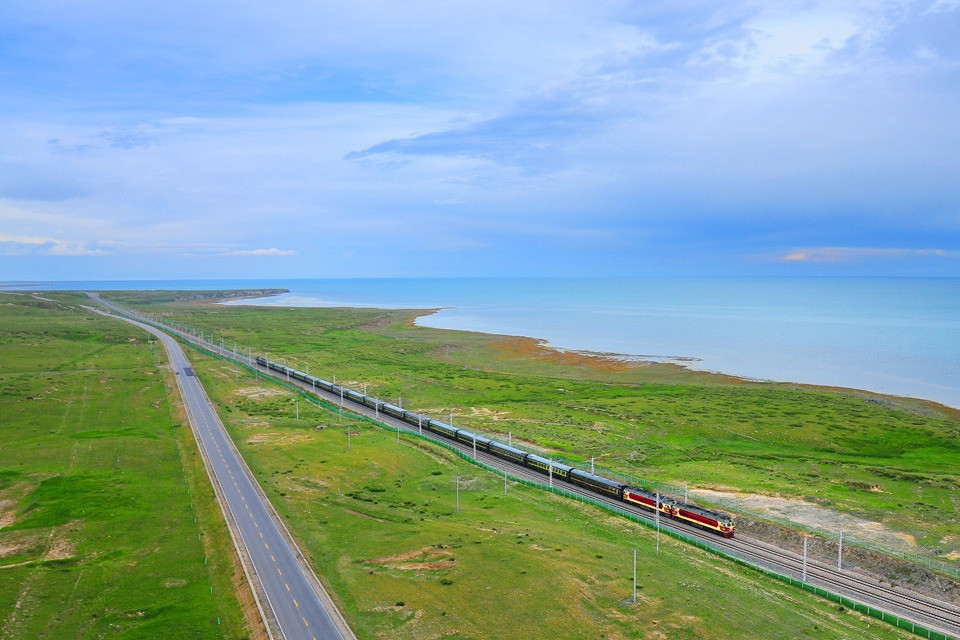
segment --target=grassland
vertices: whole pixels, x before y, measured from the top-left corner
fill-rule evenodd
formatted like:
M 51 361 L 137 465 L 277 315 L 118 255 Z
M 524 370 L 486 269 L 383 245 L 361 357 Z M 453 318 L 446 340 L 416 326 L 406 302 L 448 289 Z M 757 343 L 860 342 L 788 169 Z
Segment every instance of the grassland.
M 238 596 L 232 548 L 189 431 L 169 398 L 162 348 L 149 342 L 142 331 L 79 309 L 76 296 L 47 295 L 48 301 L 4 293 L 0 298 L 0 604 L 0 639 L 38 638 L 242 638 L 250 634 Z
M 394 433 L 299 402 L 299 421 L 293 394 L 228 363 L 195 353 L 190 358 L 237 445 L 361 639 L 516 638 L 883 638 L 906 637 L 896 630 L 755 574 L 663 537 L 658 556 L 654 532 L 596 509 L 510 483 L 505 493 L 502 478 L 473 466 L 447 450 L 407 435 L 398 442 Z M 632 550 L 638 550 L 638 600 L 632 604 Z M 456 477 L 460 476 L 460 512 L 456 512 Z
M 929 403 L 843 390 L 769 383 L 750 383 L 730 377 L 689 371 L 670 365 L 642 365 L 549 350 L 529 339 L 413 327 L 412 321 L 421 311 L 254 308 L 192 303 L 156 303 L 149 294 L 119 294 L 112 297 L 160 313 L 223 339 L 229 347 L 235 341 L 299 366 L 371 391 L 440 418 L 453 413 L 455 422 L 488 433 L 505 435 L 580 465 L 594 456 L 600 466 L 655 481 L 748 496 L 781 496 L 821 508 L 813 517 L 838 513 L 877 523 L 905 548 L 949 561 L 960 558 L 960 413 Z

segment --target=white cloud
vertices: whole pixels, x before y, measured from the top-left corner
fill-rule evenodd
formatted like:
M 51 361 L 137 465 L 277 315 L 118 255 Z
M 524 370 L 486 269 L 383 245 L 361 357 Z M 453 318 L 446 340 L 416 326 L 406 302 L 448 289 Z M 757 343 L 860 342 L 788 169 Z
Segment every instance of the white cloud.
M 249 249 L 228 251 L 221 254 L 227 256 L 288 256 L 297 254 L 294 250 L 283 250 L 275 248 L 261 248 L 257 249 Z
M 908 3 L 837 0 L 630 3 L 553 0 L 429 1 L 413 5 L 295 0 L 281 13 L 264 0 L 241 3 L 172 1 L 149 13 L 137 1 L 105 0 L 90 8 L 59 0 L 13 0 L 3 29 L 14 35 L 1 79 L 0 224 L 8 235 L 59 240 L 41 244 L 4 243 L 4 251 L 108 252 L 120 256 L 299 256 L 266 262 L 322 270 L 338 250 L 365 257 L 370 269 L 391 269 L 393 250 L 507 251 L 519 237 L 539 237 L 544 255 L 579 237 L 588 245 L 615 247 L 625 238 L 666 236 L 663 229 L 682 221 L 694 242 L 719 220 L 748 220 L 783 246 L 833 247 L 796 252 L 795 262 L 854 260 L 833 246 L 853 243 L 938 245 L 936 234 L 894 235 L 908 211 L 914 229 L 948 224 L 960 201 L 957 86 L 950 48 L 956 1 L 928 4 L 943 34 L 918 21 L 925 7 Z M 733 261 L 755 248 L 718 235 L 713 244 Z M 796 230 L 822 227 L 824 236 L 796 234 Z M 853 235 L 865 227 L 874 232 L 869 241 Z M 791 229 L 765 227 L 788 219 Z
M 90 247 L 83 242 L 50 237 L 0 234 L 0 253 L 16 255 L 32 252 L 37 252 L 57 256 L 83 256 L 102 255 L 107 252 L 102 247 Z
M 904 248 L 837 247 L 824 247 L 820 248 L 794 249 L 777 254 L 773 254 L 767 257 L 780 262 L 808 263 L 825 263 L 898 258 L 925 257 L 954 258 L 960 257 L 960 251 L 954 251 L 932 248 L 926 249 Z

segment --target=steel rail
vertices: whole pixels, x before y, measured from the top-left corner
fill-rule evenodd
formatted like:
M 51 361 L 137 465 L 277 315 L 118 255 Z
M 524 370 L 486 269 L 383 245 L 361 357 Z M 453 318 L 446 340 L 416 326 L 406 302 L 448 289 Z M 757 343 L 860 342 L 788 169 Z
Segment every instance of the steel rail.
M 960 607 L 894 586 L 884 586 L 877 577 L 850 571 L 843 573 L 814 560 L 807 560 L 807 584 L 815 585 L 858 600 L 862 603 L 938 632 L 960 638 Z M 761 567 L 800 576 L 802 560 L 797 554 L 742 535 L 732 539 L 726 539 L 693 526 L 670 518 L 660 518 L 660 526 L 704 542 L 724 552 Z M 419 436 L 419 430 L 408 423 L 350 400 L 298 380 L 281 376 L 274 371 L 260 365 L 252 358 L 237 355 L 233 351 L 164 325 L 164 330 L 174 333 L 186 341 L 226 359 L 249 366 L 278 381 L 293 386 L 335 405 L 342 401 L 345 410 Z M 428 430 L 424 435 L 447 446 L 454 447 L 467 457 L 532 483 L 548 487 L 544 475 L 507 460 L 479 450 L 475 459 L 471 445 L 444 438 Z M 654 515 L 633 504 L 604 496 L 558 479 L 553 487 L 595 502 L 600 502 L 653 523 Z

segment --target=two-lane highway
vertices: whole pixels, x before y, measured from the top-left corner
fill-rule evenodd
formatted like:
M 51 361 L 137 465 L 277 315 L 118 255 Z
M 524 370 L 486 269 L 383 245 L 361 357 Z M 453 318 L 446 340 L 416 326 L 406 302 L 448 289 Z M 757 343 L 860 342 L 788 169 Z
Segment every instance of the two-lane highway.
M 126 318 L 121 318 L 149 332 L 161 340 L 169 356 L 195 434 L 206 455 L 210 473 L 220 489 L 220 495 L 234 523 L 234 534 L 243 547 L 266 597 L 265 612 L 268 618 L 272 616 L 284 640 L 348 640 L 354 636 L 321 587 L 311 580 L 288 543 L 230 439 L 180 346 L 172 337 L 148 325 Z

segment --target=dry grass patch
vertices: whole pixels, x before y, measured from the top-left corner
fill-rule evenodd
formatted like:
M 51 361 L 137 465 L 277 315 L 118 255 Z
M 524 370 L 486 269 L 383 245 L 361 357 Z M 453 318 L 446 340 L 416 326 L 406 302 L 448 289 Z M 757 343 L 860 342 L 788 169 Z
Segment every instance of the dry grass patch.
M 368 562 L 382 565 L 392 569 L 405 570 L 441 570 L 456 567 L 454 554 L 448 550 L 431 547 L 424 547 L 409 552 L 373 559 Z
M 748 509 L 813 527 L 836 531 L 843 531 L 860 539 L 867 540 L 884 546 L 907 550 L 918 546 L 915 537 L 909 534 L 892 530 L 882 523 L 868 520 L 817 505 L 803 500 L 766 495 L 707 489 L 691 489 L 689 493 L 709 498 L 734 499 Z
M 311 439 L 308 434 L 294 433 L 260 432 L 252 435 L 245 441 L 249 444 L 254 445 L 270 444 L 275 445 L 294 445 Z
M 239 396 L 254 399 L 263 399 L 272 397 L 289 395 L 288 391 L 272 386 L 253 386 L 249 387 L 243 387 L 235 389 L 231 392 L 235 396 Z

